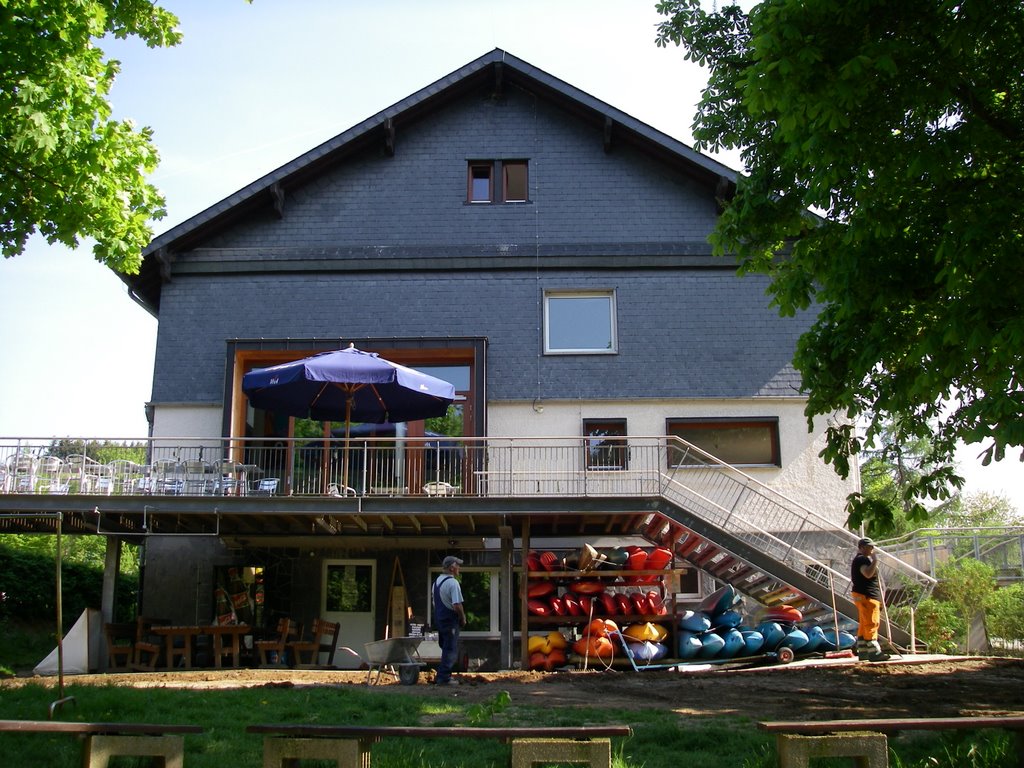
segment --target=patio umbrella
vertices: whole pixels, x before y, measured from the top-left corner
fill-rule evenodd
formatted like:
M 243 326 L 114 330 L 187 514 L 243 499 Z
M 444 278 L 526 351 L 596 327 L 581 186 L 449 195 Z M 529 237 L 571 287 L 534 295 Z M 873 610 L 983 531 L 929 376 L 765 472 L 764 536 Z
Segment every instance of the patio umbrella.
M 279 413 L 322 421 L 344 421 L 346 440 L 343 455 L 343 485 L 348 486 L 348 444 L 352 422 L 403 422 L 445 415 L 455 396 L 454 386 L 443 380 L 385 359 L 376 354 L 359 350 L 352 345 L 346 349 L 329 351 L 279 365 L 253 370 L 243 376 L 242 389 L 253 406 Z

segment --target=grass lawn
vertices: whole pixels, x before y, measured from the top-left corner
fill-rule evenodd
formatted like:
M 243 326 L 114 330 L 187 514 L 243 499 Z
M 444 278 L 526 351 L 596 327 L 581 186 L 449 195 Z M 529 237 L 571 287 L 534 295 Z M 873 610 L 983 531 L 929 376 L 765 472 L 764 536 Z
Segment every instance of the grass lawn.
M 125 721 L 199 724 L 205 728 L 203 735 L 186 735 L 186 766 L 193 768 L 257 768 L 262 765 L 262 737 L 245 733 L 245 725 L 256 723 L 310 723 L 404 725 L 546 725 L 631 724 L 635 734 L 629 739 L 613 739 L 616 768 L 632 768 L 679 765 L 682 754 L 686 763 L 708 768 L 738 768 L 744 759 L 764 750 L 770 739 L 756 730 L 755 723 L 732 719 L 682 721 L 670 711 L 623 712 L 596 707 L 546 709 L 535 706 L 520 706 L 498 694 L 488 706 L 464 704 L 444 695 L 428 698 L 370 690 L 355 686 L 211 690 L 143 689 L 67 685 L 64 692 L 76 700 L 60 709 L 56 719 L 82 721 Z M 398 739 L 373 746 L 374 768 L 481 768 L 508 765 L 508 746 L 488 740 Z M 0 734 L 0 752 L 5 766 L 77 766 L 81 747 L 75 738 L 62 734 Z M 56 689 L 31 685 L 0 689 L 0 719 L 46 719 L 50 703 L 56 698 Z M 124 759 L 123 765 L 140 765 L 144 762 Z
M 633 737 L 613 740 L 614 768 L 653 768 L 692 765 L 702 768 L 769 768 L 776 765 L 772 738 L 756 729 L 756 722 L 732 717 L 685 718 L 667 709 L 621 710 L 596 706 L 591 708 L 521 705 L 501 691 L 486 704 L 471 704 L 443 694 L 429 698 L 358 686 L 320 687 L 271 687 L 222 690 L 140 689 L 119 687 L 79 686 L 65 686 L 65 695 L 76 698 L 56 713 L 59 720 L 186 723 L 204 726 L 204 734 L 185 736 L 187 768 L 259 768 L 262 764 L 262 736 L 244 733 L 246 725 L 258 723 L 505 726 L 630 724 Z M 470 768 L 505 767 L 509 762 L 508 746 L 487 740 L 397 739 L 374 745 L 372 763 L 375 768 Z M 81 752 L 80 742 L 66 734 L 0 734 L 3 766 L 78 766 Z M 963 746 L 941 742 L 935 733 L 908 735 L 892 742 L 894 767 L 957 765 L 989 768 L 1015 764 L 1007 734 L 992 734 L 1004 739 L 1009 759 L 964 760 Z M 56 689 L 32 684 L 0 689 L 0 719 L 47 719 L 49 704 L 57 697 Z M 111 768 L 147 765 L 145 760 L 121 758 Z M 816 768 L 849 767 L 849 760 L 816 762 Z M 922 762 L 929 754 L 939 757 L 936 762 Z

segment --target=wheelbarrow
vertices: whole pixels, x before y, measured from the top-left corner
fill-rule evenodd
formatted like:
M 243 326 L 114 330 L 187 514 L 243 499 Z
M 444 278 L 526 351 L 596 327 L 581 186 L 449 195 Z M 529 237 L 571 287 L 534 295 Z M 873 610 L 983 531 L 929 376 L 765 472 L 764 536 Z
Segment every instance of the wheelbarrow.
M 418 681 L 421 669 L 427 665 L 418 658 L 418 647 L 423 638 L 419 637 L 398 637 L 366 643 L 365 646 L 368 659 L 368 670 L 367 685 L 379 684 L 382 674 L 386 673 L 394 677 L 403 685 L 414 685 Z

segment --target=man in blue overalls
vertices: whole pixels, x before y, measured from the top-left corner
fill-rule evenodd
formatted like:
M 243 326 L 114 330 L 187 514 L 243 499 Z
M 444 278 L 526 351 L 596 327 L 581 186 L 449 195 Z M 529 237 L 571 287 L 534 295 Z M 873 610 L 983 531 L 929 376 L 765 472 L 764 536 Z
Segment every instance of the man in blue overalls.
M 442 564 L 443 571 L 433 585 L 433 623 L 438 632 L 441 657 L 434 682 L 438 685 L 457 685 L 458 681 L 451 677 L 453 668 L 457 660 L 460 634 L 460 629 L 466 622 L 460 583 L 457 579 L 462 560 L 453 556 L 446 556 Z

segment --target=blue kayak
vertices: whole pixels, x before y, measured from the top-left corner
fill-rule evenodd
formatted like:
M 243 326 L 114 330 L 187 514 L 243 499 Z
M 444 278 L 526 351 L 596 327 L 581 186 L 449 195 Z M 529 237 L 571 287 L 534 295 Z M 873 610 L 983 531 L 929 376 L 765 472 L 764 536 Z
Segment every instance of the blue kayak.
M 679 635 L 677 641 L 678 646 L 677 650 L 679 658 L 688 659 L 696 657 L 703 645 L 699 637 L 692 632 L 682 631 Z
M 743 635 L 737 630 L 731 629 L 721 635 L 724 641 L 724 646 L 717 656 L 723 658 L 732 658 L 741 655 L 745 646 L 745 641 Z
M 711 621 L 705 613 L 686 610 L 680 617 L 679 625 L 680 629 L 698 634 L 708 631 L 711 627 Z
M 743 655 L 750 656 L 760 652 L 765 643 L 764 636 L 759 632 L 755 630 L 740 631 L 744 641 Z
M 719 655 L 725 646 L 725 641 L 721 636 L 716 633 L 708 632 L 700 637 L 702 646 L 697 655 L 698 658 L 713 658 Z

